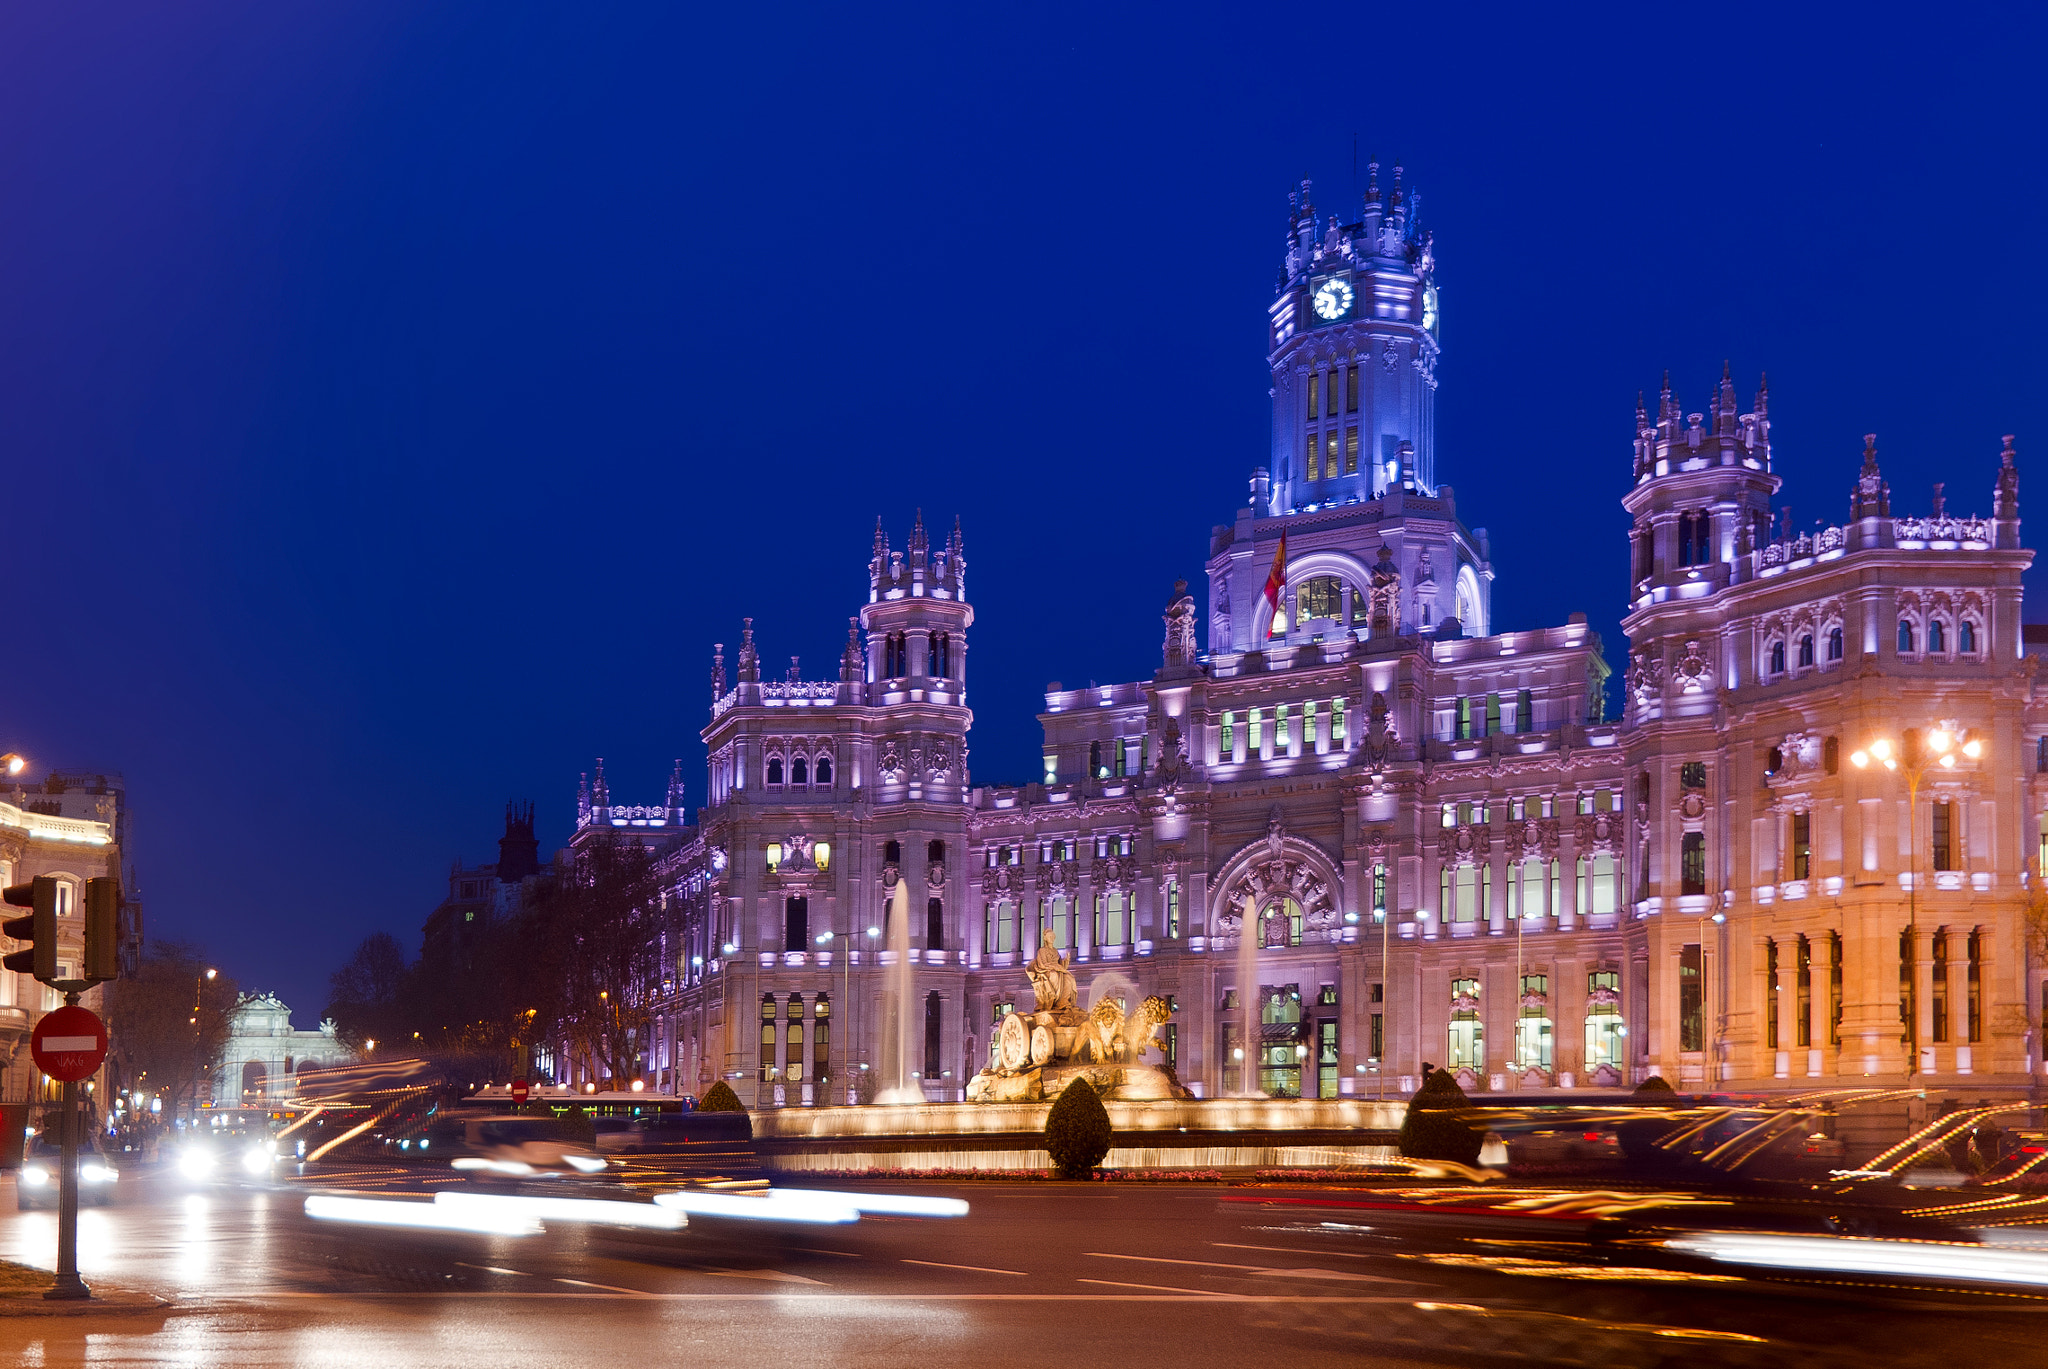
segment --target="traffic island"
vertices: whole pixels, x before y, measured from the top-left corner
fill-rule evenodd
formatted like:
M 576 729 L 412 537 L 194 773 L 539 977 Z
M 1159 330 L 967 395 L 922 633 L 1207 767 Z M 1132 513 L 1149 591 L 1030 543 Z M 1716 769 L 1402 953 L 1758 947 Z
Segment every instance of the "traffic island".
M 55 1284 L 53 1271 L 0 1260 L 0 1318 L 144 1313 L 169 1309 L 170 1300 L 98 1279 L 91 1280 L 92 1296 L 84 1299 L 47 1299 L 44 1295 Z

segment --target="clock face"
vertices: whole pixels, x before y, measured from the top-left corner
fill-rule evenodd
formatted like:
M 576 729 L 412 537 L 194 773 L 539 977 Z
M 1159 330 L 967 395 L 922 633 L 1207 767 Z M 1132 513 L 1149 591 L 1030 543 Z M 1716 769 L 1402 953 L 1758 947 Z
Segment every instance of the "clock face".
M 1354 301 L 1354 291 L 1348 281 L 1340 278 L 1331 278 L 1317 287 L 1313 296 L 1313 306 L 1317 315 L 1325 320 L 1334 320 L 1348 313 Z
M 1438 298 L 1436 288 L 1432 285 L 1427 285 L 1423 292 L 1422 315 L 1422 323 L 1425 329 L 1434 332 L 1438 325 Z

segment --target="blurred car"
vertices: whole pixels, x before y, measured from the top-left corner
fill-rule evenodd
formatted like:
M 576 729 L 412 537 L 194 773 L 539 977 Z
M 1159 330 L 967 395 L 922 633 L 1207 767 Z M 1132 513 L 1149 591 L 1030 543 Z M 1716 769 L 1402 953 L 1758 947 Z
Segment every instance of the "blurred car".
M 17 1174 L 17 1196 L 19 1209 L 56 1206 L 60 1200 L 63 1148 L 55 1139 L 39 1134 L 30 1143 L 28 1152 Z M 80 1144 L 78 1155 L 78 1194 L 81 1205 L 105 1205 L 110 1201 L 118 1172 L 108 1164 L 96 1141 L 88 1139 Z
M 620 1117 L 598 1117 L 590 1120 L 594 1133 L 594 1145 L 599 1152 L 608 1152 L 630 1149 L 635 1119 Z
M 752 1141 L 751 1120 L 745 1112 L 687 1112 L 683 1113 L 655 1113 L 634 1120 L 624 1149 L 645 1152 L 676 1152 L 711 1146 L 716 1147 Z
M 592 1145 L 578 1138 L 563 1121 L 550 1117 L 507 1115 L 467 1119 L 463 1124 L 462 1147 L 465 1152 L 451 1162 L 459 1170 L 519 1177 L 552 1174 L 596 1174 L 608 1166 Z
M 1622 1154 L 1618 1135 L 1611 1127 L 1591 1126 L 1568 1126 L 1508 1134 L 1505 1138 L 1510 1161 L 1517 1164 L 1534 1165 L 1595 1160 L 1621 1160 Z

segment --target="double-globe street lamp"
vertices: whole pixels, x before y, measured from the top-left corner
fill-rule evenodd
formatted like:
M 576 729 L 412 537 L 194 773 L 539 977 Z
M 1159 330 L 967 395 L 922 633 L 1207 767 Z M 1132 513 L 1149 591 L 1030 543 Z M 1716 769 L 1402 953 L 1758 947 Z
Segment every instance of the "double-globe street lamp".
M 1955 769 L 1959 756 L 1974 761 L 1983 756 L 1983 741 L 1959 728 L 1953 720 L 1943 720 L 1924 736 L 1917 727 L 1904 730 L 1896 742 L 1883 734 L 1851 754 L 1850 761 L 1860 771 L 1876 763 L 1886 771 L 1904 777 L 1908 790 L 1909 863 L 1906 882 L 1909 899 L 1908 927 L 1917 942 L 1917 797 L 1924 777 L 1931 771 Z M 1908 1074 L 1920 1072 L 1917 1003 L 1901 1003 L 1909 1046 Z M 1913 982 L 1917 994 L 1917 970 Z

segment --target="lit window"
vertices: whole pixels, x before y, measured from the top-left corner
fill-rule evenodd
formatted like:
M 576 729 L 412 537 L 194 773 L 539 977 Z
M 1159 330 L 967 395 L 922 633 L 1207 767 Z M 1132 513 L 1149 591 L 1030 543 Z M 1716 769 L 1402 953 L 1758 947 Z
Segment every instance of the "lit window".
M 1359 431 L 1355 426 L 1345 430 L 1344 471 L 1347 476 L 1357 473 L 1360 446 Z
M 1977 651 L 1975 626 L 1972 621 L 1965 619 L 1958 626 L 1957 634 L 1958 638 L 1957 647 L 1958 652 L 1964 654 L 1973 654 Z

